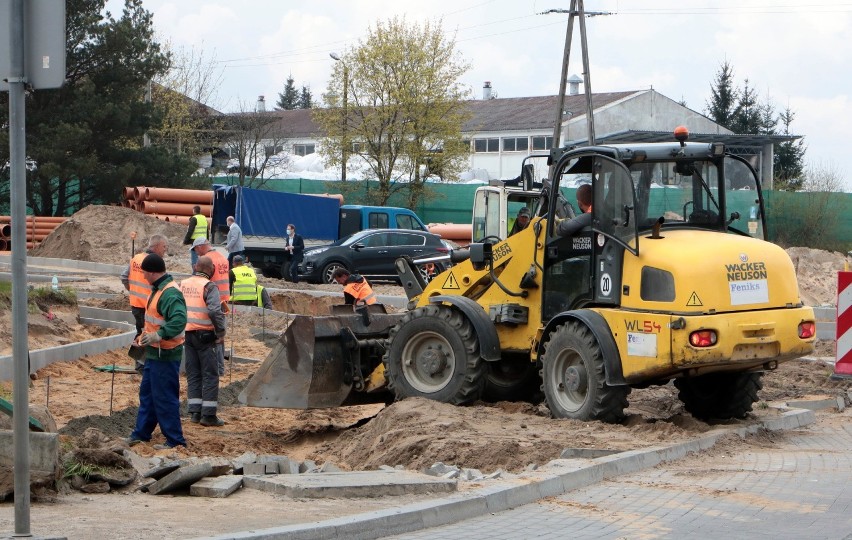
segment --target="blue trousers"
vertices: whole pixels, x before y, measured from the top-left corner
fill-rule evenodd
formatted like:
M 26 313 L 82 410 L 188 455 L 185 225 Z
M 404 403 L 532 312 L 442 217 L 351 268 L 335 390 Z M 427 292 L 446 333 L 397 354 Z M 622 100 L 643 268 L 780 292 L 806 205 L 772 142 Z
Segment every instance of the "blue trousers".
M 161 431 L 166 438 L 167 444 L 171 446 L 187 445 L 183 435 L 180 417 L 180 383 L 179 379 L 180 361 L 172 361 L 146 358 L 142 379 L 139 390 L 139 408 L 137 416 L 136 426 L 130 437 L 145 441 L 149 441 L 156 426 L 159 425 Z
M 199 256 L 198 255 L 195 251 L 194 249 L 190 249 L 191 262 L 191 266 L 194 272 L 194 268 Z

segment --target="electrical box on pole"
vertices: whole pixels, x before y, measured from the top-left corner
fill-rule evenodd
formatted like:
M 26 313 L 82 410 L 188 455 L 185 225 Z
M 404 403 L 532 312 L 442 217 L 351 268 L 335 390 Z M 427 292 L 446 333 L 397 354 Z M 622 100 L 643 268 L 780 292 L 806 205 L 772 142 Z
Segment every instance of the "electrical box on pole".
M 65 0 L 27 0 L 24 5 L 24 37 L 25 82 L 28 88 L 37 89 L 52 89 L 61 87 L 66 77 L 66 9 Z M 7 40 L 0 38 L 0 91 L 9 91 L 8 79 L 10 75 L 11 63 L 11 47 Z M 0 36 L 6 38 L 11 35 L 11 12 L 12 0 L 0 0 Z

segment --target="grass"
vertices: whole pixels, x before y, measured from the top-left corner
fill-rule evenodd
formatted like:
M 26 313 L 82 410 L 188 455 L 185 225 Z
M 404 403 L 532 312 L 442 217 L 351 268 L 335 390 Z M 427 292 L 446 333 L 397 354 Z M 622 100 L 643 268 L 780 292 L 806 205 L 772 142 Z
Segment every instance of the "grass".
M 28 289 L 28 311 L 31 313 L 48 310 L 49 306 L 56 305 L 77 305 L 77 295 L 74 289 L 67 287 L 62 287 L 55 291 L 50 287 L 34 287 L 30 286 Z M 11 308 L 12 301 L 11 282 L 0 282 L 0 308 Z
M 63 479 L 69 479 L 75 476 L 82 476 L 87 482 L 91 475 L 95 473 L 103 473 L 107 470 L 105 468 L 94 465 L 72 461 L 68 461 L 63 464 Z

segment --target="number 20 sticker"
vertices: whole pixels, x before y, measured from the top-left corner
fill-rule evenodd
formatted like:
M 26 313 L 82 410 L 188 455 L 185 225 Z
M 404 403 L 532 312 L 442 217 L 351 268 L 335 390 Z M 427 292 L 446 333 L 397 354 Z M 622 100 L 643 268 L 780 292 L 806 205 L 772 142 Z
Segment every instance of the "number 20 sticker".
M 600 280 L 600 291 L 603 296 L 609 296 L 612 290 L 612 281 L 611 276 L 607 273 L 602 273 Z

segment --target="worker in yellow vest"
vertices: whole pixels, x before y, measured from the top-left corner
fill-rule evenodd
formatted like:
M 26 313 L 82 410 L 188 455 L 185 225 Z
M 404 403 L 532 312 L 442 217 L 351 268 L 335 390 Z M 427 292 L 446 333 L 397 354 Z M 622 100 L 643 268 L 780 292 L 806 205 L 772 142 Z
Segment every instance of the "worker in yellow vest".
M 193 216 L 190 217 L 186 234 L 183 241 L 183 245 L 192 245 L 194 241 L 200 238 L 209 238 L 208 223 L 207 219 L 201 212 L 201 208 L 198 204 L 193 207 Z M 194 269 L 199 254 L 191 247 L 191 264 Z
M 240 255 L 233 256 L 233 267 L 229 275 L 229 281 L 231 292 L 231 299 L 233 304 L 242 305 L 255 305 L 259 307 L 264 307 L 268 309 L 272 309 L 272 305 L 268 293 L 263 286 L 257 284 L 257 278 L 256 274 L 252 268 L 245 265 L 244 257 Z

